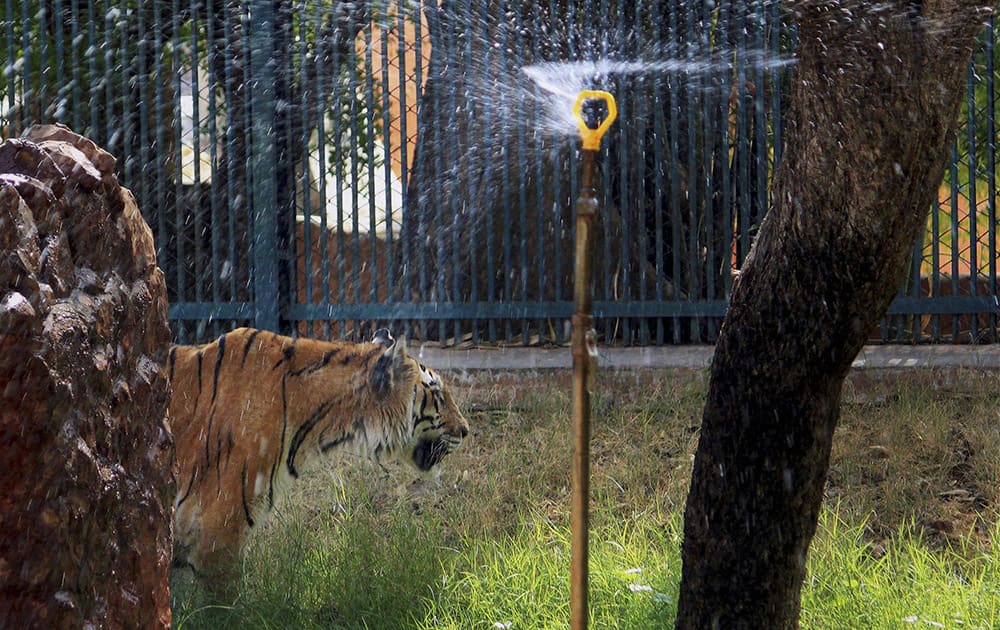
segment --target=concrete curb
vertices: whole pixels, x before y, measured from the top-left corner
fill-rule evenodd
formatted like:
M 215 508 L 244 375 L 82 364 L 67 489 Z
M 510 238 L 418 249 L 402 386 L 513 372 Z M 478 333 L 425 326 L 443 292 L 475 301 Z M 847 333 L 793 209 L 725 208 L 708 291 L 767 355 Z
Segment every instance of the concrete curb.
M 529 370 L 568 369 L 573 366 L 569 348 L 506 348 L 444 349 L 435 347 L 413 346 L 410 351 L 418 360 L 436 369 L 449 370 Z M 964 345 L 909 346 L 899 345 L 873 345 L 864 347 L 851 366 L 855 369 L 895 368 L 967 368 L 1000 369 L 1000 344 L 978 346 Z M 710 366 L 714 350 L 713 345 L 623 348 L 599 348 L 599 366 L 616 369 L 639 368 L 680 369 L 703 369 Z

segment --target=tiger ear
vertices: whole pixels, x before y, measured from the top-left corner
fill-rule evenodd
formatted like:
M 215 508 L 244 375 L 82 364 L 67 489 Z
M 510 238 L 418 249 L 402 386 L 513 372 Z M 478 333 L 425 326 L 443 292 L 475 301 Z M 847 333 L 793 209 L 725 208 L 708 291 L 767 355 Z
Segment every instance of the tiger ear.
M 395 341 L 389 330 L 386 328 L 380 328 L 373 333 L 372 342 L 380 344 L 387 348 L 391 348 Z
M 395 341 L 386 329 L 380 329 L 373 337 L 373 342 L 382 344 L 385 349 L 376 362 L 371 377 L 372 386 L 375 392 L 380 395 L 388 394 L 393 388 L 397 375 L 405 366 L 405 360 L 407 356 L 405 337 Z

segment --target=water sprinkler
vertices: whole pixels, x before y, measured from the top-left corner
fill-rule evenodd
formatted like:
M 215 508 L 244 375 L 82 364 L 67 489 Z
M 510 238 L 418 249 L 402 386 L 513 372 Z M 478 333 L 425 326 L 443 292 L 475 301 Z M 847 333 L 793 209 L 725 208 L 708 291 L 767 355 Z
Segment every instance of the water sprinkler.
M 598 151 L 603 136 L 617 116 L 616 102 L 611 94 L 605 91 L 595 90 L 584 90 L 579 93 L 573 109 L 581 135 L 583 143 L 582 147 L 584 151 Z
M 588 571 L 590 468 L 590 395 L 597 366 L 596 333 L 593 328 L 593 294 L 592 271 L 594 221 L 599 205 L 594 183 L 595 160 L 603 136 L 618 114 L 614 97 L 606 91 L 584 90 L 579 93 L 573 111 L 577 118 L 582 141 L 582 166 L 581 189 L 576 204 L 576 226 L 574 302 L 571 345 L 573 361 L 574 441 L 571 521 L 572 539 L 571 584 L 571 630 L 586 630 L 588 621 L 588 598 L 587 593 Z

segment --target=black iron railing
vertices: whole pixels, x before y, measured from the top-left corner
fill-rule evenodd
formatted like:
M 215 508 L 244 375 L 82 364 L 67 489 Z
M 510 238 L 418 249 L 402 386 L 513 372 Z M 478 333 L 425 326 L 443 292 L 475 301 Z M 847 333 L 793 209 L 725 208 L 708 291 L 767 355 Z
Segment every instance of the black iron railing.
M 618 101 L 619 115 L 601 150 L 601 203 L 607 217 L 598 228 L 594 265 L 596 326 L 602 343 L 653 344 L 714 342 L 733 279 L 766 209 L 772 171 L 780 159 L 783 95 L 795 42 L 778 2 L 722 2 L 555 0 L 532 3 L 485 0 L 355 2 L 260 0 L 0 0 L 0 129 L 6 138 L 37 122 L 62 122 L 116 154 L 120 179 L 133 191 L 153 231 L 168 284 L 175 337 L 185 341 L 204 340 L 240 323 L 324 337 L 362 335 L 375 326 L 390 324 L 413 336 L 450 342 L 567 343 L 572 309 L 573 202 L 578 194 L 578 144 L 565 96 L 586 88 L 608 89 Z M 940 196 L 897 298 L 873 339 L 902 342 L 998 341 L 996 179 L 996 27 L 991 23 L 970 68 L 966 104 Z

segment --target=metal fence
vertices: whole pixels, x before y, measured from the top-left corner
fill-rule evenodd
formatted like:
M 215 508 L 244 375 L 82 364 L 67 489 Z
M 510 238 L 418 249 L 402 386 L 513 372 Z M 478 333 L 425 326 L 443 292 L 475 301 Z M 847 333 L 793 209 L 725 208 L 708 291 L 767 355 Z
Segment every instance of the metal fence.
M 601 172 L 603 210 L 595 262 L 595 313 L 602 342 L 632 345 L 715 341 L 733 278 L 765 211 L 771 174 L 780 157 L 783 90 L 795 37 L 776 1 L 691 3 L 674 0 L 548 0 L 531 3 L 490 0 L 357 2 L 269 0 L 0 0 L 0 127 L 7 138 L 38 122 L 62 122 L 117 155 L 120 178 L 134 192 L 154 234 L 169 290 L 170 314 L 176 340 L 194 342 L 243 324 L 315 336 L 363 336 L 375 326 L 389 325 L 414 337 L 446 343 L 565 343 L 572 296 L 573 201 L 577 192 L 577 140 L 569 109 L 578 90 L 595 87 L 615 93 L 620 117 L 603 144 Z M 996 31 L 991 22 L 969 71 L 966 105 L 941 194 L 912 258 L 911 270 L 873 341 L 997 342 Z

